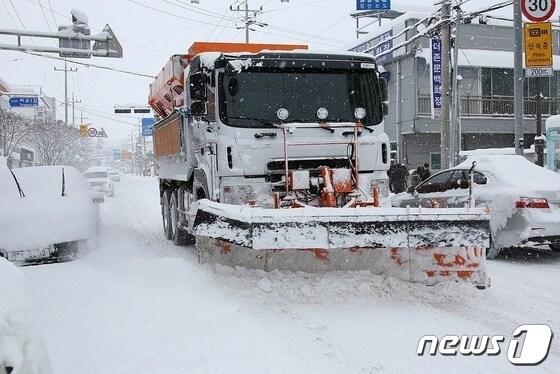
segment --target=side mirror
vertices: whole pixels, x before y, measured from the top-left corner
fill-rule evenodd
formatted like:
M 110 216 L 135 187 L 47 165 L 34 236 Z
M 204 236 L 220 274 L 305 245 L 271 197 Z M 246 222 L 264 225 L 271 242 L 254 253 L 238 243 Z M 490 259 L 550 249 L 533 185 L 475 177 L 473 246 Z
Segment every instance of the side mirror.
M 408 186 L 407 193 L 412 194 L 414 194 L 415 190 L 415 186 L 410 186 L 409 188 Z
M 386 79 L 382 77 L 380 77 L 379 80 L 379 85 L 381 97 L 381 101 L 383 102 L 387 102 L 389 100 L 388 97 L 388 84 Z
M 203 101 L 196 101 L 192 103 L 190 109 L 191 107 L 190 114 L 193 116 L 203 116 L 207 115 L 207 103 Z
M 192 101 L 206 101 L 207 97 L 207 86 L 208 80 L 206 74 L 202 73 L 196 73 L 191 75 L 189 85 L 190 83 L 190 94 Z

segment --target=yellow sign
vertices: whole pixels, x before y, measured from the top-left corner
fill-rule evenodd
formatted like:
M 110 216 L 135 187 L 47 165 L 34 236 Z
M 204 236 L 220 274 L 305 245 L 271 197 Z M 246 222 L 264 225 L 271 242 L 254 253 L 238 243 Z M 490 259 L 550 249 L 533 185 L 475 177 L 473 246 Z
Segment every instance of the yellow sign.
M 551 67 L 553 64 L 553 53 L 552 30 L 550 22 L 542 22 L 540 23 L 525 23 L 524 28 L 525 65 L 527 68 L 536 67 Z
M 133 153 L 127 150 L 122 150 L 121 153 L 121 159 L 124 160 L 132 160 L 133 158 Z
M 81 124 L 79 129 L 80 131 L 80 136 L 83 137 L 88 137 L 88 125 L 86 124 Z

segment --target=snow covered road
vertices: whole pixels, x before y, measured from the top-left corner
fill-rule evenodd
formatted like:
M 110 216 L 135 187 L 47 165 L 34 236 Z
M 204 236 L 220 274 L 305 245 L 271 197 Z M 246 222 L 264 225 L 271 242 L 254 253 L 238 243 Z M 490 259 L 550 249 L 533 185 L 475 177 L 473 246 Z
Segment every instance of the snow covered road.
M 102 205 L 99 249 L 74 262 L 25 268 L 37 314 L 37 328 L 43 339 L 56 373 L 344 373 L 518 373 L 557 373 L 560 366 L 560 342 L 554 338 L 548 359 L 539 367 L 515 367 L 507 361 L 507 340 L 498 356 L 466 357 L 416 356 L 416 347 L 422 335 L 503 335 L 507 337 L 521 324 L 545 323 L 558 333 L 560 326 L 560 257 L 550 253 L 532 254 L 528 259 L 515 253 L 489 264 L 492 286 L 489 290 L 479 291 L 469 286 L 453 284 L 427 287 L 375 276 L 365 272 L 320 274 L 265 272 L 198 265 L 193 248 L 177 248 L 164 240 L 161 228 L 156 178 L 128 177 L 115 186 L 115 196 Z

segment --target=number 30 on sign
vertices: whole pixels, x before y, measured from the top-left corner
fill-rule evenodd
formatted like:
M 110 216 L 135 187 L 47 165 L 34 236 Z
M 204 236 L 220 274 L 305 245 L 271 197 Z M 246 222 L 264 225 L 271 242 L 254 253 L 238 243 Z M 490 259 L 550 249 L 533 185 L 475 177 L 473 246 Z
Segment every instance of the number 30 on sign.
M 556 6 L 556 0 L 521 0 L 521 5 L 522 11 L 525 17 L 529 20 L 533 22 L 543 22 L 548 20 L 553 14 L 555 10 Z

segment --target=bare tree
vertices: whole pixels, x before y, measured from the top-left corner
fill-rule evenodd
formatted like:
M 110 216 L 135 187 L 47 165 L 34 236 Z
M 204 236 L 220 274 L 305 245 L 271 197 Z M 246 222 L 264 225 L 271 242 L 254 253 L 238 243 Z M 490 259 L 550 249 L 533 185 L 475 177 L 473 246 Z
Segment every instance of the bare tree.
M 10 158 L 15 149 L 29 134 L 33 132 L 36 127 L 36 123 L 33 120 L 27 119 L 20 115 L 12 111 L 0 109 L 0 139 L 4 157 Z
M 54 122 L 39 122 L 33 131 L 26 136 L 26 143 L 36 151 L 43 164 L 48 165 L 64 165 L 75 166 L 79 161 L 82 150 L 79 133 L 78 129 L 68 126 L 61 121 Z

